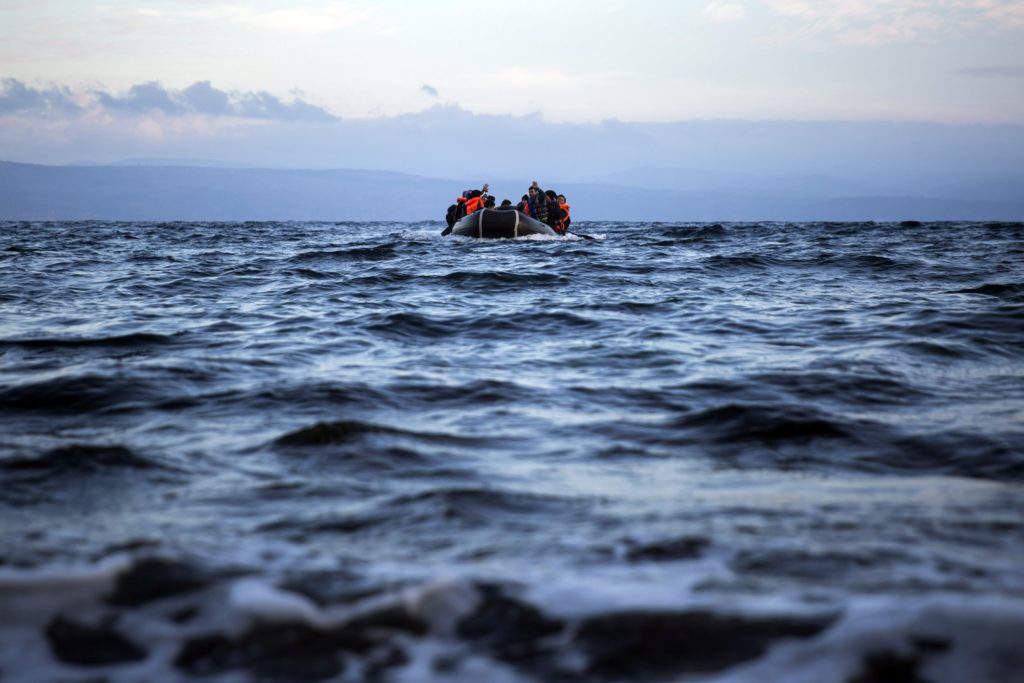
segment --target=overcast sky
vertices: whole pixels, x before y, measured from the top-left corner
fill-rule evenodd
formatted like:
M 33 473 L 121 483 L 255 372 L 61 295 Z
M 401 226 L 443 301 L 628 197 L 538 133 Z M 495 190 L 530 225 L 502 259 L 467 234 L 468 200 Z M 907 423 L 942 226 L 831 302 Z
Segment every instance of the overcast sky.
M 211 159 L 274 167 L 378 168 L 449 177 L 517 175 L 534 172 L 566 177 L 644 166 L 821 172 L 862 178 L 899 169 L 897 175 L 968 170 L 998 178 L 1018 167 L 1024 136 L 1024 0 L 517 0 L 502 3 L 455 0 L 257 0 L 231 3 L 212 0 L 0 0 L 0 160 L 44 163 L 105 162 L 139 158 Z M 676 121 L 788 121 L 786 125 L 694 127 Z M 821 121 L 847 122 L 860 128 L 817 125 Z M 884 128 L 898 122 L 913 122 L 913 128 Z
M 517 0 L 502 3 L 455 0 L 312 1 L 120 0 L 0 0 L 0 76 L 36 89 L 58 86 L 76 94 L 98 91 L 121 97 L 132 86 L 153 82 L 175 91 L 206 80 L 223 92 L 266 93 L 289 103 L 297 99 L 342 118 L 373 117 L 422 110 L 434 104 L 454 103 L 474 113 L 523 115 L 538 112 L 548 121 L 666 121 L 697 118 L 899 120 L 1024 123 L 1024 0 Z

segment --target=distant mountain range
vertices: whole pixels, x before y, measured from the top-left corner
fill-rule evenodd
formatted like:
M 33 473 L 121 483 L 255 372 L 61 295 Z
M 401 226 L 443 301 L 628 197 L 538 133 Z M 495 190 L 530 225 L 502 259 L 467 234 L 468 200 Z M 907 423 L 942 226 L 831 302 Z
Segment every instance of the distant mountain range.
M 460 191 L 475 185 L 475 180 L 434 178 L 377 170 L 315 170 L 258 168 L 205 160 L 136 159 L 112 164 L 53 166 L 0 162 L 0 220 L 69 220 L 198 221 L 207 220 L 442 221 L 447 206 Z M 693 169 L 642 167 L 545 185 L 568 195 L 575 220 L 647 221 L 964 220 L 1024 220 L 1024 176 L 964 186 L 916 186 L 913 190 L 823 175 L 779 176 Z M 517 201 L 530 180 L 490 180 L 497 197 Z
M 131 158 L 108 162 L 82 161 L 66 164 L 72 166 L 161 166 L 207 168 L 257 168 L 250 164 L 218 160 L 204 159 L 182 158 L 141 157 L 139 158 Z

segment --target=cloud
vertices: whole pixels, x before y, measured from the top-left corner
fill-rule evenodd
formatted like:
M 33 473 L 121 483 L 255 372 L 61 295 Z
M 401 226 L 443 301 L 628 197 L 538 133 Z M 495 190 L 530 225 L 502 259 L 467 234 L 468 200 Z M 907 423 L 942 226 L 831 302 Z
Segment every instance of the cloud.
M 492 74 L 492 87 L 535 88 L 567 87 L 580 83 L 585 77 L 579 74 L 572 76 L 564 72 L 552 69 L 538 69 L 527 67 L 510 67 Z
M 1019 29 L 1024 28 L 1024 3 L 1016 2 L 1000 2 L 996 1 L 983 3 L 990 6 L 984 8 L 986 17 L 1004 28 L 1011 29 Z
M 746 17 L 746 10 L 744 6 L 736 3 L 714 1 L 708 4 L 703 10 L 703 14 L 708 17 L 713 21 L 723 23 L 737 21 Z
M 925 36 L 957 33 L 966 29 L 986 26 L 1001 30 L 1024 29 L 1024 4 L 1017 0 L 816 0 L 760 0 L 768 9 L 776 14 L 800 21 L 804 25 L 791 38 L 818 38 L 850 45 L 869 45 L 914 40 Z
M 427 84 L 421 85 L 420 91 L 425 93 L 434 98 L 438 98 L 439 94 L 438 90 L 432 86 Z
M 154 81 L 134 85 L 120 96 L 100 89 L 77 95 L 67 87 L 33 88 L 16 79 L 8 78 L 0 81 L 3 86 L 0 96 L 0 114 L 17 112 L 70 113 L 80 112 L 90 105 L 111 114 L 146 115 L 157 113 L 172 117 L 194 115 L 292 122 L 297 121 L 334 121 L 338 119 L 324 109 L 297 98 L 285 101 L 265 91 L 236 92 L 220 90 L 207 81 L 199 81 L 182 90 L 169 89 Z M 78 100 L 85 100 L 85 106 L 79 104 Z
M 73 113 L 81 110 L 72 93 L 68 88 L 53 86 L 46 89 L 35 89 L 16 79 L 9 78 L 0 79 L 0 114 L 10 113 L 18 111 L 29 110 L 46 113 Z
M 165 89 L 157 82 L 149 82 L 132 86 L 124 95 L 118 97 L 103 91 L 93 91 L 102 106 L 109 111 L 122 111 L 140 113 L 145 113 L 157 111 L 172 115 L 182 115 L 188 111 L 187 106 L 171 93 Z
M 287 103 L 266 92 L 250 92 L 237 95 L 233 103 L 232 115 L 244 118 L 276 120 L 281 121 L 332 121 L 338 119 L 324 109 L 297 99 Z
M 373 12 L 373 8 L 359 8 L 352 3 L 339 0 L 331 0 L 320 2 L 297 2 L 289 8 L 260 10 L 239 2 L 210 2 L 191 9 L 186 2 L 184 7 L 161 10 L 140 9 L 132 12 L 133 16 L 168 22 L 182 22 L 191 24 L 197 21 L 222 26 L 227 23 L 240 24 L 278 33 L 309 34 L 326 34 L 351 27 L 367 19 Z
M 196 111 L 212 116 L 229 116 L 233 113 L 231 99 L 227 93 L 213 87 L 209 81 L 201 81 L 195 83 L 183 90 L 181 94 L 189 106 Z
M 1019 66 L 1005 65 L 1003 66 L 994 66 L 972 67 L 959 69 L 957 73 L 964 75 L 973 77 L 992 78 L 1024 78 L 1024 66 Z

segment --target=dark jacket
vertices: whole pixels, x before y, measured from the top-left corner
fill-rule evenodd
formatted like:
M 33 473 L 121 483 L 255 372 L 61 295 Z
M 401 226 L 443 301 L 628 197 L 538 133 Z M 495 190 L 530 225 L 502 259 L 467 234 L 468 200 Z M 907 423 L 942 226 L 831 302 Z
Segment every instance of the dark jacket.
M 546 203 L 546 210 L 547 216 L 544 222 L 553 228 L 562 220 L 564 213 L 557 200 L 549 200 Z
M 542 190 L 538 190 L 537 194 L 530 198 L 529 202 L 530 214 L 534 218 L 544 223 L 548 223 L 548 204 L 546 196 Z

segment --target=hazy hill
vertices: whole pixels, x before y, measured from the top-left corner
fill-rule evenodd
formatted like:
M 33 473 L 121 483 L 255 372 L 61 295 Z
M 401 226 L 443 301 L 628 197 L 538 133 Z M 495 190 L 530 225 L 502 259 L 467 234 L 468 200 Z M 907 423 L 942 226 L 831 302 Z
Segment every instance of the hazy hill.
M 442 220 L 446 208 L 460 191 L 476 181 L 439 179 L 393 172 L 361 170 L 305 170 L 154 165 L 48 166 L 0 162 L 0 219 L 5 220 L 378 220 L 391 221 Z M 1007 180 L 1003 186 L 949 187 L 932 196 L 900 194 L 900 189 L 824 176 L 778 176 L 677 169 L 644 168 L 608 175 L 600 182 L 547 183 L 569 197 L 575 220 L 694 221 L 789 220 L 1024 220 L 1024 193 L 1015 193 L 1020 181 Z M 491 181 L 497 197 L 518 200 L 529 180 Z

